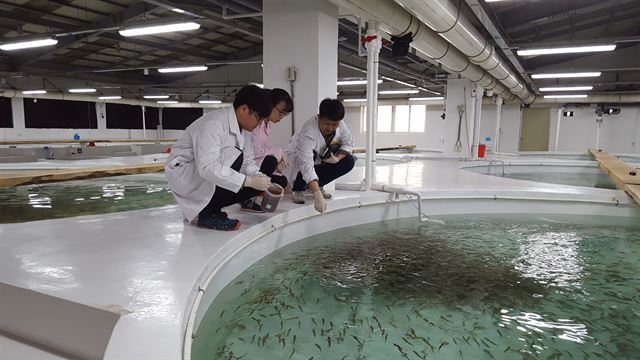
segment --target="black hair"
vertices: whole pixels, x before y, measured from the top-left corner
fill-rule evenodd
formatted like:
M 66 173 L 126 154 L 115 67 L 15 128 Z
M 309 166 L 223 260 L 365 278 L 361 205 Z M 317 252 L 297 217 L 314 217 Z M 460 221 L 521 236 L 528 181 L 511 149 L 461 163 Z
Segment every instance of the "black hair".
M 343 119 L 345 114 L 345 110 L 342 102 L 336 99 L 325 98 L 320 104 L 319 109 L 319 117 L 328 119 L 332 121 L 339 121 Z
M 255 85 L 246 85 L 237 92 L 232 106 L 237 110 L 240 106 L 245 105 L 251 110 L 256 112 L 260 118 L 267 118 L 271 113 L 273 106 L 269 90 L 263 89 Z
M 285 102 L 286 106 L 284 110 L 285 112 L 290 113 L 293 111 L 293 101 L 291 97 L 288 92 L 283 89 L 277 88 L 273 88 L 271 91 L 271 96 L 272 102 L 274 107 L 281 102 Z

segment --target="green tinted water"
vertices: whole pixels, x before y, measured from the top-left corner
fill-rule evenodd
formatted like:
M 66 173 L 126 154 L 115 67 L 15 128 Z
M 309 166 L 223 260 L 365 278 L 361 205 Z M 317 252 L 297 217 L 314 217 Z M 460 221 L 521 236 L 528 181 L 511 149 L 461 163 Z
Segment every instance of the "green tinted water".
M 13 188 L 0 188 L 0 223 L 12 223 L 48 219 L 62 218 L 83 215 L 99 214 L 158 207 L 176 203 L 163 177 L 153 177 L 142 175 L 127 175 L 121 176 L 35 185 L 20 186 Z
M 558 173 L 552 172 L 545 172 L 543 173 L 505 173 L 505 177 L 516 179 L 566 185 L 592 187 L 608 189 L 616 189 L 615 183 L 607 176 L 603 174 Z
M 328 232 L 290 245 L 264 258 L 231 282 L 215 300 L 202 321 L 193 345 L 193 359 L 556 359 L 639 359 L 640 352 L 640 227 L 587 225 L 603 218 L 582 217 L 578 220 L 565 217 L 527 217 L 504 216 L 499 218 L 484 217 L 444 218 L 445 224 L 416 224 L 415 220 L 393 221 Z

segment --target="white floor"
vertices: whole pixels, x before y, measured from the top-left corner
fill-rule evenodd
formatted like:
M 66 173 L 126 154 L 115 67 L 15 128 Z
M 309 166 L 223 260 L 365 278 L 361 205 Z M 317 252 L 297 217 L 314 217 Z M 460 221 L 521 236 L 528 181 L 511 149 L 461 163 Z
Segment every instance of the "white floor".
M 241 219 L 242 229 L 234 232 L 223 232 L 201 229 L 183 223 L 181 213 L 175 205 L 162 208 L 16 224 L 0 224 L 0 282 L 28 289 L 77 303 L 110 310 L 116 309 L 122 313 L 105 353 L 107 359 L 181 359 L 185 312 L 195 283 L 208 263 L 226 245 L 242 236 L 252 226 L 268 218 L 271 214 L 251 214 L 238 211 L 238 206 L 229 207 L 230 216 Z M 376 180 L 419 190 L 426 196 L 470 197 L 479 195 L 522 196 L 544 199 L 578 199 L 592 201 L 629 203 L 628 196 L 623 191 L 546 184 L 482 175 L 459 169 L 458 160 L 432 159 L 407 162 L 381 162 L 376 171 Z M 19 342 L 2 336 L 0 331 L 0 359 L 40 359 L 58 357 L 41 349 L 33 349 Z M 378 192 L 359 193 L 336 191 L 336 198 L 359 200 L 363 197 L 380 197 Z M 276 213 L 290 212 L 304 206 L 306 213 L 313 204 L 293 205 L 287 197 Z M 365 169 L 359 166 L 338 182 L 359 182 Z

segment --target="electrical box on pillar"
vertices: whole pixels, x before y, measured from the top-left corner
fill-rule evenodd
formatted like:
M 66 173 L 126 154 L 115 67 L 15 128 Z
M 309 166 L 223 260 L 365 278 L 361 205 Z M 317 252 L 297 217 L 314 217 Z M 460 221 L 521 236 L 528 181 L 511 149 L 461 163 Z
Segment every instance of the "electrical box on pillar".
M 296 79 L 297 74 L 297 70 L 295 66 L 287 66 L 286 71 L 286 76 L 288 81 L 295 81 Z
M 392 57 L 404 57 L 408 55 L 410 44 L 413 41 L 412 32 L 406 34 L 401 36 L 391 36 L 392 46 Z

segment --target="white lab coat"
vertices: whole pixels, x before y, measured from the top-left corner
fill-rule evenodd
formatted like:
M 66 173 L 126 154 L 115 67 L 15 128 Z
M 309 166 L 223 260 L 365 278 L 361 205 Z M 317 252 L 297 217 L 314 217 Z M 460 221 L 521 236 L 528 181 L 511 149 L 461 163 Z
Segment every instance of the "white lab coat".
M 190 222 L 197 218 L 198 214 L 210 201 L 217 186 L 237 193 L 243 186 L 246 175 L 256 175 L 259 170 L 254 160 L 250 136 L 246 136 L 247 132 L 239 128 L 233 106 L 209 112 L 205 114 L 190 125 L 173 147 L 165 166 L 165 176 L 176 200 L 180 206 L 185 217 Z M 241 152 L 245 154 L 240 172 L 233 170 L 231 166 Z
M 326 147 L 326 142 L 319 128 L 317 115 L 309 119 L 297 133 L 292 138 L 285 151 L 291 165 L 287 167 L 285 176 L 293 183 L 297 176 L 298 172 L 302 172 L 303 180 L 308 183 L 313 180 L 318 179 L 314 166 L 321 163 L 320 154 L 323 153 Z M 355 142 L 345 122 L 343 120 L 337 129 L 332 142 L 339 141 L 341 144 L 341 149 L 347 152 L 352 153 Z M 316 155 L 314 159 L 314 150 Z

